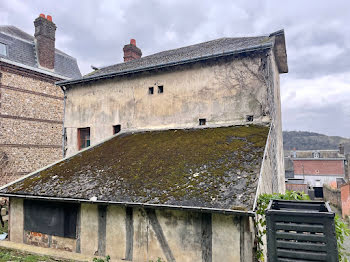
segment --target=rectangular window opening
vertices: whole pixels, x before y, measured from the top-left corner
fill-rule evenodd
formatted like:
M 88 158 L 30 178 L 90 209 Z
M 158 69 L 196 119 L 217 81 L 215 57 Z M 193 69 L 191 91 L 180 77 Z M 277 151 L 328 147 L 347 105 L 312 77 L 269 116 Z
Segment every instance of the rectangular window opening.
M 206 119 L 199 119 L 199 125 L 201 126 L 202 125 L 206 125 Z
M 88 127 L 86 128 L 78 128 L 78 146 L 79 150 L 90 146 L 90 128 Z
M 254 117 L 252 116 L 254 115 L 247 115 L 246 117 L 246 121 L 249 122 L 253 122 Z
M 158 86 L 158 93 L 160 93 L 160 94 L 164 92 L 163 86 Z
M 76 238 L 76 232 L 77 216 L 79 208 L 79 204 L 56 202 L 50 201 L 24 200 L 23 204 L 24 206 L 24 230 L 62 237 L 72 238 Z
M 116 134 L 120 132 L 121 130 L 121 125 L 120 124 L 118 125 L 114 125 L 113 128 L 113 134 Z
M 154 87 L 149 87 L 148 94 L 153 95 L 154 93 Z

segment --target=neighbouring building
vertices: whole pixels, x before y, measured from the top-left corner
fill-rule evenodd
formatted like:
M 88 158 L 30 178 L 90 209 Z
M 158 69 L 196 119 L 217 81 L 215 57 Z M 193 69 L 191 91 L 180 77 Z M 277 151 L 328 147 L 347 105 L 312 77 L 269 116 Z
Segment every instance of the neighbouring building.
M 345 179 L 346 167 L 346 158 L 344 152 L 344 148 L 341 144 L 338 150 L 293 150 L 285 152 L 285 163 L 287 163 L 285 172 L 287 180 L 287 188 L 297 181 L 301 182 L 297 184 L 304 184 L 314 188 L 316 197 L 323 197 L 323 185 Z
M 0 195 L 10 197 L 10 211 L 9 234 L 10 241 L 61 249 L 92 255 L 110 255 L 113 261 L 143 261 L 155 260 L 159 257 L 167 261 L 254 261 L 255 230 L 253 220 L 257 198 L 260 193 L 285 192 L 279 75 L 288 72 L 284 30 L 269 35 L 256 37 L 224 38 L 142 57 L 142 53 L 134 40 L 124 47 L 124 63 L 101 68 L 84 77 L 57 83 L 65 90 L 65 110 L 66 158 L 1 188 Z
M 348 183 L 345 183 L 340 186 L 341 199 L 341 203 L 342 217 L 345 219 L 347 216 L 349 223 L 350 221 L 350 182 L 346 182 Z
M 55 36 L 56 26 L 52 21 L 52 16 L 41 15 L 34 21 L 35 31 L 34 37 L 13 26 L 0 26 L 0 184 L 4 184 L 49 164 L 62 158 L 63 96 L 61 88 L 53 84 L 57 81 L 80 77 L 81 76 L 76 59 L 55 48 Z

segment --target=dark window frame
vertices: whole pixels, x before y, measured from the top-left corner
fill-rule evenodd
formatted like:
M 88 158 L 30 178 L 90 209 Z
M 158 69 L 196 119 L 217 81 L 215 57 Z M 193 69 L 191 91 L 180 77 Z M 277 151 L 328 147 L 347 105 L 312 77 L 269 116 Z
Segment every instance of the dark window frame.
M 149 87 L 148 92 L 149 95 L 153 95 L 154 93 L 154 87 Z
M 164 86 L 163 85 L 159 85 L 158 88 L 158 94 L 160 94 L 164 93 Z
M 82 128 L 78 128 L 78 147 L 79 150 L 89 147 L 91 144 L 91 136 L 90 127 L 86 127 Z M 81 137 L 84 135 L 85 133 L 85 137 Z M 88 135 L 88 136 L 86 135 L 87 133 Z
M 199 119 L 199 125 L 201 126 L 206 125 L 206 118 L 203 118 Z
M 121 131 L 121 125 L 119 124 L 117 125 L 113 125 L 113 135 L 117 134 L 118 133 Z
M 77 230 L 78 216 L 80 212 L 80 205 L 75 203 L 56 202 L 52 201 L 34 200 L 26 199 L 23 201 L 24 223 L 24 230 L 28 231 L 33 232 L 56 236 L 77 239 Z
M 249 122 L 253 122 L 254 120 L 254 116 L 252 115 L 246 115 L 246 121 Z

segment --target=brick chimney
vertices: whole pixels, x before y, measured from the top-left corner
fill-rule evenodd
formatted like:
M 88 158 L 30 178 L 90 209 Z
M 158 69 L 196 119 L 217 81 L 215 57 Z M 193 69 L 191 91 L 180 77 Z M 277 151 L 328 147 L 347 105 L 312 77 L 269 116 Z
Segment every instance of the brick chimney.
M 136 41 L 135 39 L 131 39 L 130 42 L 130 44 L 124 46 L 123 50 L 124 52 L 124 62 L 125 62 L 141 58 L 142 54 L 141 50 L 136 46 Z
M 339 153 L 344 155 L 345 151 L 344 149 L 344 145 L 343 144 L 339 144 Z
M 38 61 L 40 66 L 49 69 L 54 69 L 55 57 L 55 37 L 56 25 L 52 21 L 52 17 L 49 15 L 45 16 L 44 14 L 40 14 L 39 18 L 36 18 L 34 22 L 35 30 L 35 39 L 37 54 Z

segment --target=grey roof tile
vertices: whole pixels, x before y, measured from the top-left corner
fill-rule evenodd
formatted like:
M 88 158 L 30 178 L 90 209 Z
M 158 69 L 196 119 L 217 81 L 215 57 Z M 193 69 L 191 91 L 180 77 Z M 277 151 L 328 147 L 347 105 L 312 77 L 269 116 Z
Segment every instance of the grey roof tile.
M 38 68 L 34 41 L 34 37 L 17 28 L 13 26 L 0 26 L 0 42 L 7 45 L 8 54 L 5 58 L 11 61 L 19 63 L 28 66 Z M 69 78 L 77 78 L 81 77 L 81 75 L 76 59 L 57 49 L 55 51 L 55 65 L 54 72 L 59 75 Z
M 237 210 L 248 210 L 252 209 L 265 146 L 269 130 L 269 126 L 251 125 L 198 129 L 155 131 L 121 134 L 78 154 L 53 165 L 23 180 L 8 186 L 0 191 L 0 194 L 11 194 L 48 197 L 59 197 L 69 199 L 83 199 L 88 200 L 95 195 L 99 201 L 109 201 L 125 203 L 138 203 Z
M 114 73 L 122 72 L 132 70 L 161 65 L 169 63 L 175 63 L 180 61 L 194 59 L 206 56 L 229 52 L 242 50 L 268 43 L 273 43 L 273 39 L 266 36 L 259 36 L 257 37 L 222 38 L 218 39 L 193 45 L 161 52 L 138 59 L 101 68 L 85 76 L 86 77 L 91 77 Z

